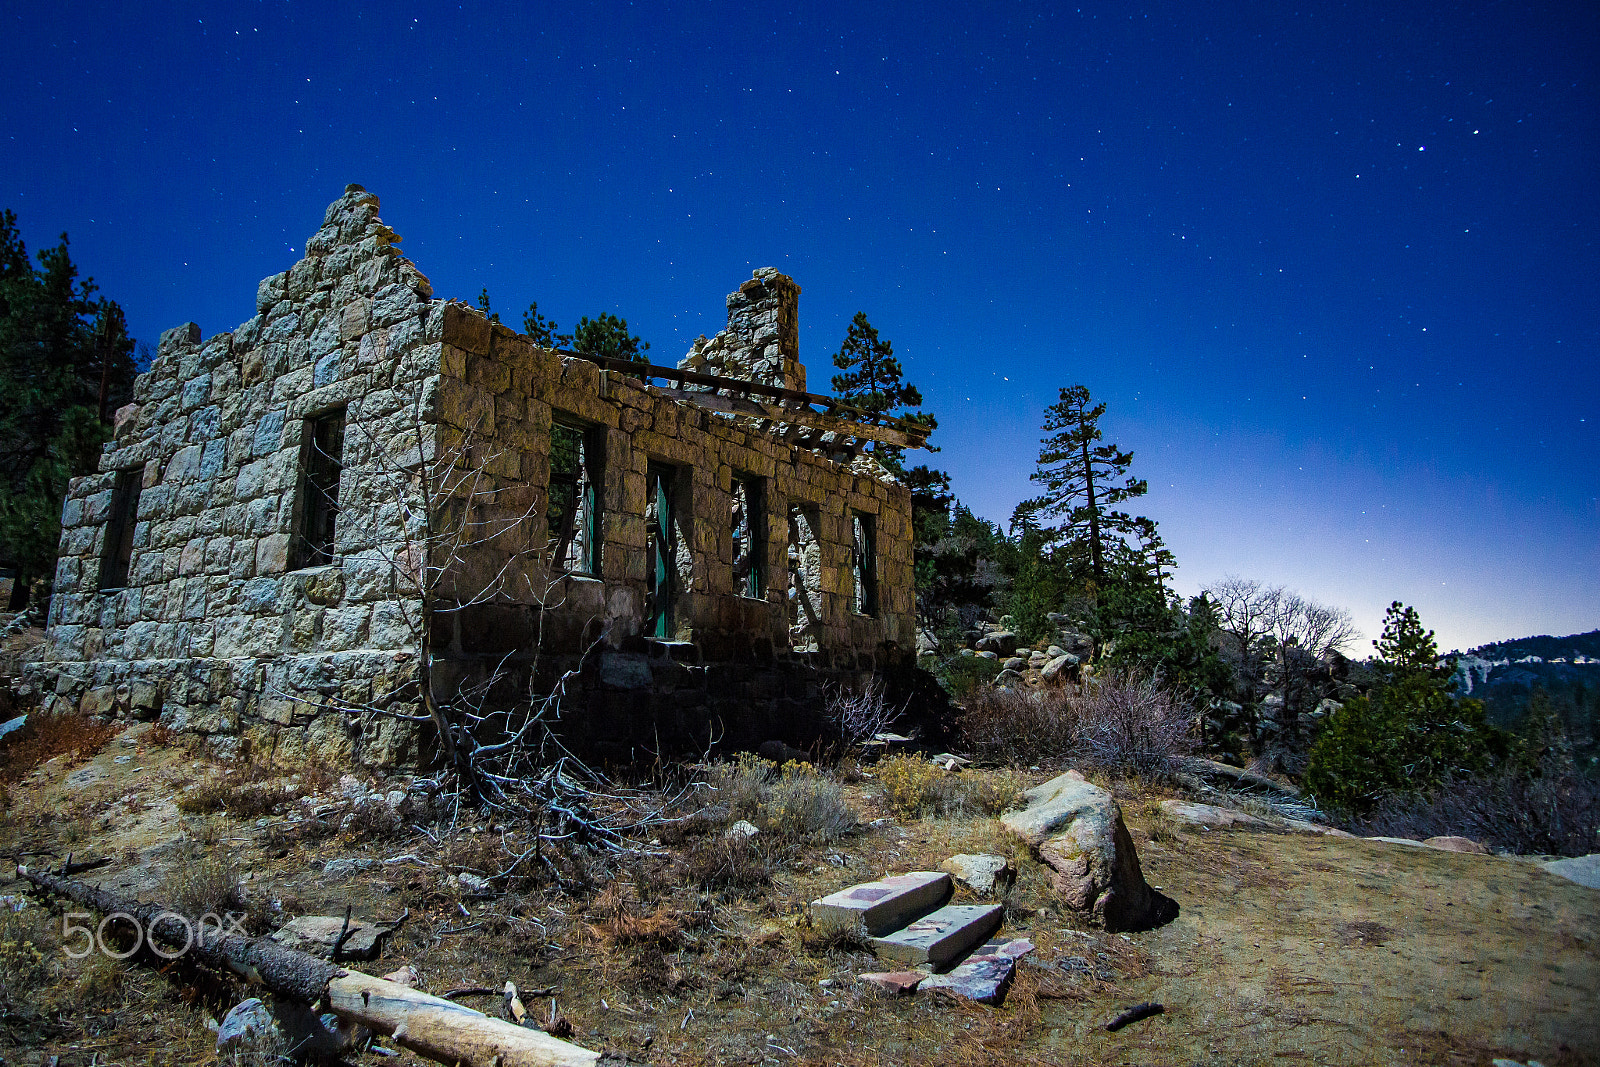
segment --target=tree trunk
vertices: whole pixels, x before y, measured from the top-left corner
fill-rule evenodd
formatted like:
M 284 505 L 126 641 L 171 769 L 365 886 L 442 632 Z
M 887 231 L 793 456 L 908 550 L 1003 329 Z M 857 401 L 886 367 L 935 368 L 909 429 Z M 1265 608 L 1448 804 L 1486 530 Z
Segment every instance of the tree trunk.
M 109 915 L 121 913 L 138 922 L 140 931 L 172 948 L 185 949 L 210 966 L 230 969 L 276 994 L 311 1005 L 321 1002 L 334 1014 L 389 1036 L 402 1047 L 445 1064 L 463 1067 L 592 1067 L 601 1055 L 533 1029 L 521 1027 L 393 982 L 344 969 L 310 955 L 265 940 L 221 932 L 220 927 L 198 924 L 159 905 L 120 897 L 83 882 L 18 866 L 18 875 L 38 886 Z

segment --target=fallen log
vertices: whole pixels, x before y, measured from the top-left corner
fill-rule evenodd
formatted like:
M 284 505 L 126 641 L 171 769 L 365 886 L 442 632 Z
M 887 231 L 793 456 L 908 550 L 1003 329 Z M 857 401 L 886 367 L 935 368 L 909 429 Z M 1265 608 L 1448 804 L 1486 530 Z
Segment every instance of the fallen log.
M 388 1036 L 404 1048 L 442 1063 L 464 1067 L 591 1067 L 603 1058 L 598 1053 L 393 982 L 341 968 L 303 952 L 189 919 L 161 905 L 120 897 L 86 883 L 19 866 L 17 874 L 35 885 L 107 915 L 121 914 L 134 920 L 145 936 L 170 948 L 190 953 L 209 966 L 234 972 L 278 995 L 326 1010 Z
M 1292 798 L 1299 798 L 1302 792 L 1294 785 L 1277 781 L 1264 775 L 1260 775 L 1243 768 L 1239 768 L 1201 757 L 1191 757 L 1183 761 L 1184 768 L 1193 773 L 1206 776 L 1227 778 L 1243 785 L 1264 788 Z

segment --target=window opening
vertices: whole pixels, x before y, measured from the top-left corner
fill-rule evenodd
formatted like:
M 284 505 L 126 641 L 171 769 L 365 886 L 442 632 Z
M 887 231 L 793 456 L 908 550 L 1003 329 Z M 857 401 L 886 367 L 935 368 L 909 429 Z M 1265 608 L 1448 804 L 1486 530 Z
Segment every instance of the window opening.
M 876 572 L 874 516 L 868 513 L 851 511 L 852 552 L 853 609 L 857 614 L 869 616 L 876 615 L 878 610 L 878 596 Z
M 817 651 L 823 619 L 820 607 L 821 579 L 821 546 L 817 531 L 819 527 L 819 511 L 814 505 L 796 504 L 789 509 L 787 557 L 788 567 L 787 605 L 791 647 L 797 651 Z
M 674 610 L 679 589 L 677 538 L 675 534 L 676 522 L 673 488 L 676 471 L 670 466 L 653 462 L 648 464 L 646 473 L 647 573 L 646 632 L 648 637 L 671 638 L 675 631 Z
M 567 573 L 599 575 L 598 450 L 595 446 L 596 433 L 558 421 L 552 425 L 547 523 L 549 540 L 548 548 L 558 569 Z
M 128 581 L 137 517 L 137 510 L 144 472 L 142 467 L 118 471 L 115 479 L 101 561 L 99 588 L 105 590 L 125 587 Z
M 301 449 L 300 520 L 295 555 L 297 568 L 326 565 L 333 562 L 338 515 L 340 511 L 339 490 L 346 411 L 340 409 L 305 420 Z
M 762 482 L 753 476 L 735 475 L 732 485 L 732 510 L 731 514 L 733 579 L 735 592 L 742 596 L 760 599 L 765 596 L 764 561 L 766 541 Z

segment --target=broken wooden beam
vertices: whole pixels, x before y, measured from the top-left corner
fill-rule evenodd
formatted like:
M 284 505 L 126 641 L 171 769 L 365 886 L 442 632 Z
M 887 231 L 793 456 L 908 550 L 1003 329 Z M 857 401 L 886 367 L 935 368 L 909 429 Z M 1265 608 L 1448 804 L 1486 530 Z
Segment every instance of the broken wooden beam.
M 188 953 L 212 967 L 231 970 L 279 995 L 310 1005 L 321 1003 L 334 1014 L 388 1036 L 404 1048 L 441 1063 L 466 1067 L 592 1067 L 601 1055 L 534 1029 L 524 1028 L 399 983 L 340 968 L 308 954 L 259 939 L 198 922 L 160 905 L 121 897 L 86 883 L 19 866 L 18 875 L 39 887 L 108 915 L 120 913 L 136 921 L 146 937 Z

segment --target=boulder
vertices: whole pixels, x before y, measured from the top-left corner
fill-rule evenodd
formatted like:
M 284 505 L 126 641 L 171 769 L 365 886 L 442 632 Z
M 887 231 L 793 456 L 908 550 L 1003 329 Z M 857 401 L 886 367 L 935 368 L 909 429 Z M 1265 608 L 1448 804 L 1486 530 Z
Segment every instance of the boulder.
M 1041 679 L 1048 684 L 1053 684 L 1067 681 L 1070 676 L 1070 669 L 1078 664 L 1078 658 L 1069 654 L 1063 654 L 1052 659 L 1040 670 Z
M 1113 931 L 1150 928 L 1170 919 L 1175 912 L 1175 903 L 1152 890 L 1143 877 L 1136 850 L 1111 793 L 1084 780 L 1078 772 L 1070 771 L 1024 793 L 1025 808 L 1002 816 L 1003 827 L 1030 845 L 1048 869 L 1049 880 L 1066 905 Z
M 1026 680 L 1017 670 L 1008 668 L 1000 672 L 993 681 L 994 688 L 1020 688 L 1025 686 Z
M 986 634 L 978 639 L 974 646 L 977 651 L 981 653 L 986 651 L 995 653 L 997 657 L 1010 657 L 1014 655 L 1018 646 L 1018 638 L 1013 632 L 1002 630 Z
M 250 998 L 231 1008 L 218 1027 L 216 1042 L 218 1051 L 262 1052 L 258 1062 L 276 1062 L 278 1052 L 293 1050 L 296 1059 L 330 1060 L 368 1040 L 369 1032 L 365 1027 L 344 1021 L 332 1013 L 318 1013 L 291 1000 L 275 1000 L 270 1004 L 258 998 Z
M 1600 853 L 1544 862 L 1540 864 L 1546 871 L 1592 889 L 1600 889 Z
M 1006 857 L 984 854 L 958 854 L 945 861 L 940 869 L 952 875 L 957 883 L 964 886 L 981 896 L 986 896 L 1008 886 L 1015 877 L 1017 871 Z
M 1017 961 L 1033 949 L 1032 943 L 1025 938 L 1013 940 L 993 940 L 981 947 L 965 960 L 947 973 L 929 976 L 918 987 L 919 992 L 936 990 L 979 1003 L 997 1006 L 1002 1003 L 1015 972 Z
M 329 957 L 342 932 L 347 934 L 339 950 L 341 959 L 374 959 L 378 954 L 381 939 L 389 933 L 390 929 L 352 918 L 345 929 L 346 920 L 341 916 L 299 916 L 271 935 L 272 940 L 288 948 L 325 958 Z

